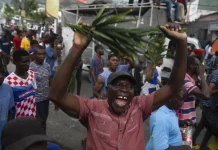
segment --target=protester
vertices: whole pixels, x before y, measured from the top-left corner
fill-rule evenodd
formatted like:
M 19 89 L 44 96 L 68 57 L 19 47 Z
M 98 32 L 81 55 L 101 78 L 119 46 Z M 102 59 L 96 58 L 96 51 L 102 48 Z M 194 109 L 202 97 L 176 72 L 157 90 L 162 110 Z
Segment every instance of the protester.
M 95 49 L 96 55 L 92 57 L 91 62 L 90 68 L 91 74 L 91 80 L 92 88 L 94 89 L 97 79 L 99 75 L 100 74 L 104 71 L 103 69 L 104 65 L 104 61 L 101 57 L 103 54 L 104 56 L 104 51 L 103 46 L 98 44 L 98 45 L 95 46 Z
M 198 144 L 197 146 L 196 144 L 196 140 L 199 135 L 201 131 L 205 126 L 205 123 L 207 119 L 208 113 L 209 113 L 215 108 L 218 103 L 218 70 L 215 70 L 209 77 L 208 81 L 210 93 L 211 95 L 210 99 L 206 101 L 204 99 L 202 102 L 202 116 L 200 121 L 194 133 L 193 138 L 193 145 L 195 149 L 199 148 Z M 201 149 L 205 149 L 207 145 L 207 144 L 210 139 L 212 135 L 208 130 L 205 134 L 205 135 L 202 142 L 201 143 Z
M 214 68 L 217 68 L 218 66 L 218 51 L 216 52 L 215 53 L 214 66 Z
M 175 22 L 181 22 L 181 20 L 179 18 L 179 3 L 174 0 L 157 0 L 153 1 L 156 2 L 158 6 L 159 5 L 161 4 L 159 3 L 165 3 L 167 8 L 166 10 L 167 12 L 167 22 L 172 22 L 171 13 L 171 9 L 174 4 L 175 8 Z
M 10 53 L 11 49 L 10 42 L 7 37 L 6 34 L 6 33 L 4 30 L 2 33 L 2 37 L 0 39 L 0 48 L 6 55 L 10 56 Z M 3 55 L 2 56 L 2 57 L 5 69 L 7 69 L 7 65 L 9 64 L 9 60 L 10 60 L 7 56 Z
M 3 129 L 2 134 L 2 140 L 3 150 L 61 150 L 60 146 L 56 144 L 52 143 L 48 143 L 48 142 L 52 142 L 53 140 L 47 136 L 41 125 L 39 121 L 34 118 L 28 117 L 21 117 L 7 123 Z
M 153 65 L 155 64 L 151 63 L 149 67 L 146 68 L 146 79 L 144 85 L 142 87 L 142 91 L 141 89 L 140 95 L 146 95 L 151 94 L 151 93 L 156 91 L 161 87 L 163 86 L 159 79 L 158 78 L 159 75 L 156 69 L 154 71 L 153 69 Z M 160 60 L 157 65 L 157 67 L 159 67 L 163 64 L 163 60 Z
M 48 98 L 49 84 L 50 66 L 45 61 L 44 63 L 45 55 L 45 50 L 42 46 L 38 45 L 34 47 L 34 60 L 30 65 L 30 70 L 32 70 L 34 72 L 37 86 L 36 93 L 36 99 L 35 97 L 36 105 L 37 115 L 40 115 L 37 117 L 39 117 L 44 129 L 46 130 L 46 121 L 48 116 L 49 110 L 49 103 Z
M 4 83 L 5 83 L 11 86 L 13 90 L 15 104 L 16 110 L 16 117 L 28 116 L 35 117 L 36 117 L 36 111 L 35 94 L 36 84 L 34 72 L 29 70 L 29 65 L 30 61 L 29 54 L 27 51 L 23 50 L 18 50 L 13 53 L 13 59 L 16 69 L 15 67 L 15 72 L 13 72 L 5 78 Z
M 7 122 L 8 121 L 12 119 L 13 119 L 12 108 L 14 105 L 14 99 L 12 89 L 9 85 L 3 83 L 5 74 L 5 69 L 0 64 L 0 136 L 2 132 L 2 130 L 4 126 Z M 1 135 L 0 138 L 0 150 L 2 149 L 1 146 L 2 145 L 1 142 Z
M 46 61 L 50 66 L 51 70 L 50 73 L 50 76 L 51 80 L 54 76 L 57 70 L 57 63 L 58 65 L 57 59 L 60 55 L 60 51 L 61 52 L 58 48 L 58 40 L 56 36 L 53 36 L 49 38 L 49 47 L 46 48 Z
M 181 145 L 183 144 L 181 132 L 179 126 L 178 118 L 177 118 L 175 110 L 179 109 L 183 104 L 184 100 L 185 99 L 187 95 L 185 87 L 183 87 L 178 93 L 173 95 L 173 96 L 167 103 L 151 114 L 150 119 L 150 138 L 148 143 L 146 147 L 146 150 L 157 150 L 176 149 L 182 149 L 186 150 L 190 149 L 191 150 L 190 146 Z
M 107 81 L 107 88 L 108 100 L 92 100 L 66 93 L 73 69 L 75 68 L 77 62 L 88 45 L 91 39 L 86 35 L 81 34 L 77 32 L 74 33 L 74 43 L 72 48 L 59 68 L 52 82 L 49 93 L 49 99 L 55 103 L 67 114 L 72 117 L 79 118 L 80 122 L 87 128 L 87 136 L 86 149 L 120 149 L 131 150 L 144 149 L 145 145 L 144 140 L 144 128 L 143 121 L 150 116 L 150 113 L 165 104 L 171 98 L 173 94 L 179 92 L 183 84 L 185 74 L 187 58 L 187 51 L 184 51 L 187 43 L 187 34 L 177 32 L 181 28 L 177 25 L 171 24 L 169 25 L 161 26 L 160 28 L 165 34 L 169 38 L 177 42 L 178 47 L 172 74 L 167 84 L 159 90 L 149 95 L 134 97 L 134 91 L 135 79 L 127 73 L 123 72 L 115 72 L 111 73 Z M 115 63 L 113 63 L 114 71 L 118 63 L 118 59 L 117 57 Z
M 119 65 L 119 56 L 112 52 L 110 52 L 108 56 L 108 66 L 109 64 L 108 70 L 105 71 L 98 76 L 97 81 L 95 85 L 94 91 L 93 95 L 97 98 L 105 98 L 107 97 L 106 94 L 107 80 L 109 76 L 112 72 L 121 71 L 128 72 L 128 70 L 130 70 L 135 67 L 135 64 L 131 58 L 127 56 L 123 57 L 125 59 L 129 62 L 129 64 L 123 65 Z
M 23 38 L 21 42 L 21 46 L 20 47 L 28 52 L 29 51 L 31 47 L 30 42 L 30 41 L 35 39 L 33 37 L 33 32 L 30 30 L 28 30 L 26 34 L 26 37 Z
M 17 50 L 19 50 L 21 45 L 22 38 L 21 31 L 19 30 L 17 30 L 15 34 L 15 37 L 13 39 L 13 45 L 14 51 Z
M 205 71 L 204 67 L 197 58 L 193 57 L 194 56 L 189 56 L 187 60 L 187 69 L 186 74 L 184 80 L 184 85 L 188 94 L 188 96 L 183 105 L 179 111 L 178 117 L 181 125 L 184 123 L 181 123 L 185 120 L 192 120 L 193 124 L 196 124 L 196 119 L 195 102 L 195 98 L 198 97 L 207 100 L 210 98 L 210 92 L 204 75 Z M 201 89 L 195 85 L 195 82 L 193 78 L 192 78 L 193 76 L 200 77 L 201 80 L 199 81 L 200 83 Z

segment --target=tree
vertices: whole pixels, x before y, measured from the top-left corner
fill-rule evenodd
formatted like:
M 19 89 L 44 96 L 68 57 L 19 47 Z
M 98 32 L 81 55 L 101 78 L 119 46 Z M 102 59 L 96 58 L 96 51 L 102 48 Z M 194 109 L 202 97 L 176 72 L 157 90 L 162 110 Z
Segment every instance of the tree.
M 26 15 L 26 16 L 31 17 L 36 10 L 37 12 L 38 7 L 38 3 L 34 0 L 20 0 L 22 1 L 18 0 L 11 0 L 11 3 L 12 5 L 15 9 L 20 11 L 20 16 L 21 14 L 21 10 L 24 10 Z
M 10 7 L 8 3 L 5 3 L 3 13 L 3 17 L 5 18 L 7 23 L 9 23 L 14 15 L 18 14 L 18 13 L 14 8 Z
M 46 24 L 44 23 L 52 20 L 52 18 L 50 18 L 47 16 L 45 11 L 41 11 L 33 13 L 31 17 L 29 17 L 37 22 L 41 22 L 39 23 Z

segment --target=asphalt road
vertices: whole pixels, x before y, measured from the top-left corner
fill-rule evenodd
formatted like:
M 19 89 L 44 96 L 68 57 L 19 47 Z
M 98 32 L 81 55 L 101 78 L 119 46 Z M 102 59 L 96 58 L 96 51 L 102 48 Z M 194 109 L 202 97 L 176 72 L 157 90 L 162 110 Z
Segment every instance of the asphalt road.
M 60 110 L 57 112 L 54 111 L 54 107 L 52 103 L 51 102 L 50 107 L 49 116 L 47 122 L 47 134 L 56 141 L 60 144 L 61 144 L 64 150 L 82 150 L 81 141 L 81 140 L 85 138 L 86 134 L 86 128 L 85 128 L 77 121 L 72 120 L 72 118 L 67 115 L 62 111 Z M 88 80 L 88 73 L 84 71 L 83 73 L 81 95 L 83 97 L 90 97 L 92 94 L 92 89 L 90 84 Z M 145 140 L 147 144 L 147 142 L 149 138 L 149 119 L 147 119 L 144 124 Z M 200 142 L 205 132 L 205 128 L 201 133 L 197 141 L 198 145 Z M 13 64 L 9 64 L 8 67 L 9 72 L 13 72 L 15 68 Z M 201 111 L 199 108 L 197 110 L 198 122 L 201 116 Z

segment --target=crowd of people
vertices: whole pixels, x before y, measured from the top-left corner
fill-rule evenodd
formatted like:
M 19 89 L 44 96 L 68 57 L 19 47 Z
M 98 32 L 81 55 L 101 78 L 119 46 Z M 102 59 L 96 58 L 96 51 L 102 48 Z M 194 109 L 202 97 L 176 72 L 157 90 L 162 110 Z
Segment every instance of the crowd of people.
M 87 136 L 84 141 L 84 145 L 86 149 L 97 149 L 101 150 L 108 149 L 132 150 L 141 149 L 151 150 L 180 149 L 188 150 L 193 148 L 203 150 L 207 148 L 213 149 L 218 147 L 216 120 L 212 119 L 216 114 L 218 99 L 218 74 L 216 62 L 217 58 L 213 57 L 213 53 L 209 50 L 212 43 L 209 43 L 205 50 L 201 49 L 197 49 L 187 44 L 187 37 L 186 33 L 177 32 L 181 29 L 179 25 L 170 23 L 159 27 L 162 31 L 175 45 L 170 47 L 175 53 L 174 59 L 175 61 L 169 80 L 165 83 L 161 82 L 158 77 L 158 71 L 153 68 L 153 63 L 147 58 L 139 57 L 137 65 L 131 57 L 124 54 L 117 55 L 111 51 L 108 56 L 108 70 L 104 70 L 104 61 L 102 57 L 104 54 L 104 48 L 101 44 L 95 46 L 96 55 L 91 58 L 90 66 L 91 78 L 91 85 L 93 93 L 89 98 L 84 98 L 80 97 L 81 84 L 82 78 L 82 54 L 89 44 L 91 38 L 76 31 L 74 35 L 74 42 L 72 47 L 65 59 L 61 63 L 59 60 L 63 47 L 62 40 L 62 36 L 52 32 L 38 40 L 32 30 L 22 31 L 18 29 L 14 29 L 13 34 L 9 33 L 4 27 L 0 41 L 0 52 L 1 56 L 0 67 L 0 128 L 1 138 L 0 149 L 7 150 L 24 150 L 33 148 L 42 150 L 47 148 L 53 150 L 60 149 L 60 146 L 54 143 L 46 134 L 46 123 L 48 115 L 49 105 L 49 101 L 53 101 L 56 110 L 61 109 L 71 117 L 79 119 L 80 123 L 87 128 Z M 150 138 L 147 145 L 144 140 L 144 127 L 143 122 L 150 117 L 150 134 Z M 208 129 L 200 146 L 195 142 L 203 128 Z M 197 123 L 196 107 L 200 105 L 202 112 L 202 117 L 199 123 Z M 10 74 L 7 70 L 7 66 L 11 60 L 15 66 L 15 71 Z M 182 133 L 187 129 L 195 129 L 193 135 L 189 135 Z M 73 95 L 75 87 L 77 85 L 77 95 Z M 215 138 L 210 145 L 208 143 L 210 138 Z M 159 60 L 158 67 L 162 64 L 164 60 Z M 133 67 L 135 70 L 132 75 Z M 206 70 L 203 64 L 207 66 Z

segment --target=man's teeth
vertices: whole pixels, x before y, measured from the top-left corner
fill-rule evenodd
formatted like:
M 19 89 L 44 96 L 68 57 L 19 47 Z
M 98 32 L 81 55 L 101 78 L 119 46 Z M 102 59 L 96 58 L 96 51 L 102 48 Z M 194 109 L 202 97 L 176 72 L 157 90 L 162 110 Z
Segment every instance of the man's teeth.
M 127 100 L 127 97 L 125 96 L 118 96 L 118 99 L 122 99 Z

